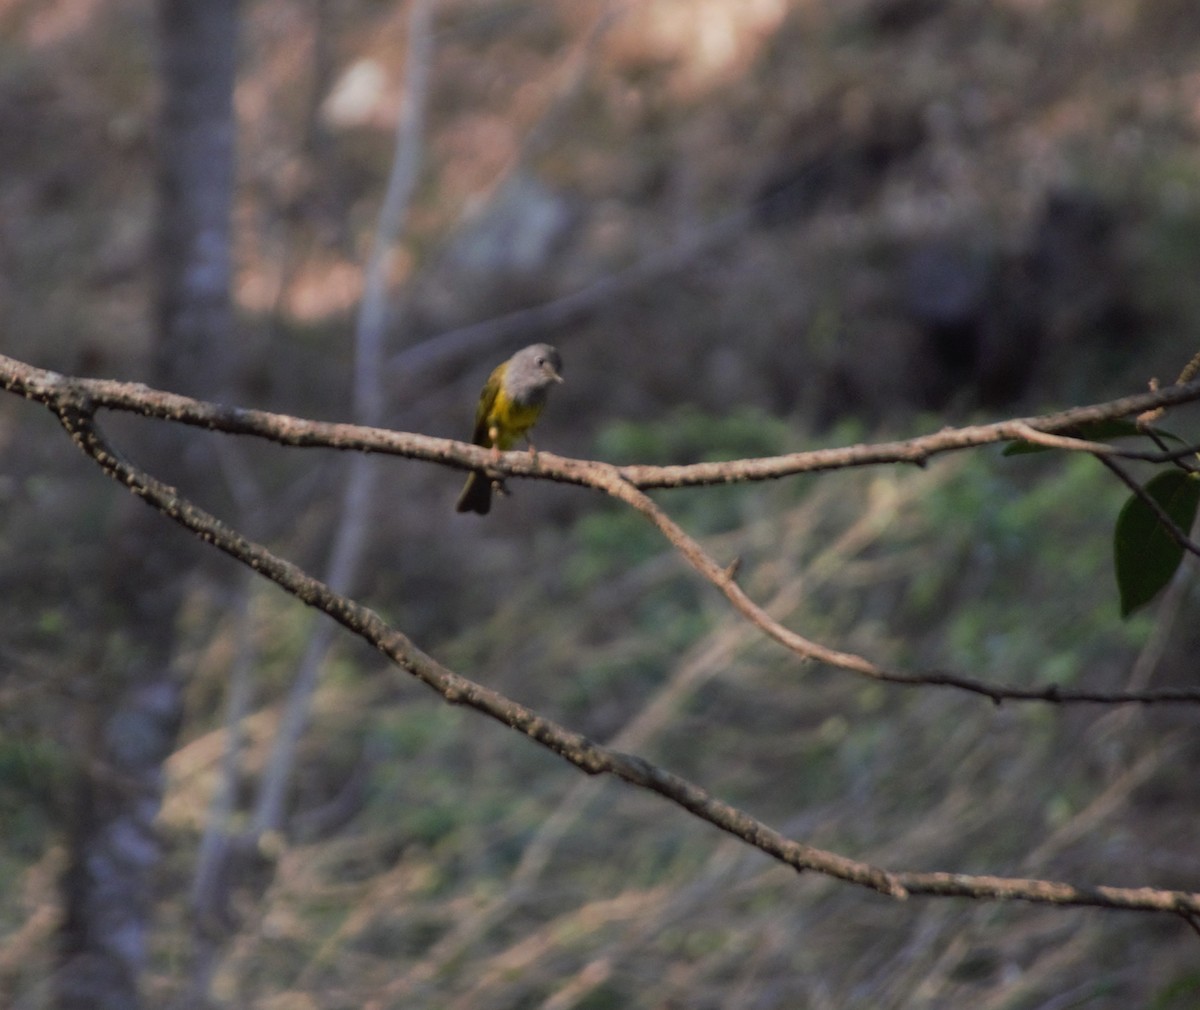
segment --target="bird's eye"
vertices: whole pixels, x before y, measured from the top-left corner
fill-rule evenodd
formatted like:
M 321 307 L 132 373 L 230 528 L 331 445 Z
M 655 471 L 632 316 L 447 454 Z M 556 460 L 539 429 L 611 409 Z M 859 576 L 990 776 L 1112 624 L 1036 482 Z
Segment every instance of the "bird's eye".
M 541 366 L 546 363 L 546 359 L 543 357 L 538 357 L 536 360 L 536 365 Z

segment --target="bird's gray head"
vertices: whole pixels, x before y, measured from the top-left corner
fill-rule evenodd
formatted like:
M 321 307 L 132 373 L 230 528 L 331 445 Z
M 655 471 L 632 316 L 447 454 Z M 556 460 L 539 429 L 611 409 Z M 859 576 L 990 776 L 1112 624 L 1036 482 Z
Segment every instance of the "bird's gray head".
M 550 387 L 563 381 L 561 374 L 561 359 L 557 350 L 549 344 L 534 344 L 519 351 L 510 358 L 505 372 L 504 383 L 505 391 L 510 398 L 520 403 L 535 403 L 544 400 Z

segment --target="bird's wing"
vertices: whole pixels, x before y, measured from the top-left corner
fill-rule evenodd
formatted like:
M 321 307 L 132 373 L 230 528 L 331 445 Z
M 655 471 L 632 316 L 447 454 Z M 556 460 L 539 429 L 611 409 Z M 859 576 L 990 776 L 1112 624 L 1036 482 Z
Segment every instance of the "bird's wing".
M 472 442 L 485 447 L 491 447 L 489 432 L 491 424 L 490 416 L 496 403 L 497 397 L 501 389 L 505 364 L 501 364 L 491 373 L 481 393 L 476 415 Z

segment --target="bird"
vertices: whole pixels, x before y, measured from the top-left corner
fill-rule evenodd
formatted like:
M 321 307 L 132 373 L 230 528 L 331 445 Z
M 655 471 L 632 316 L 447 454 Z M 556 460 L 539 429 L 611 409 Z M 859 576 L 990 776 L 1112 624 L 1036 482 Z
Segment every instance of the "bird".
M 542 414 L 550 388 L 563 381 L 561 359 L 557 348 L 540 342 L 523 348 L 493 370 L 483 388 L 478 403 L 472 440 L 474 444 L 493 449 L 497 457 L 502 450 L 508 450 L 523 436 L 529 442 L 531 452 L 536 451 L 527 434 Z M 490 511 L 493 479 L 481 469 L 470 474 L 457 501 L 456 512 L 472 512 L 485 516 Z

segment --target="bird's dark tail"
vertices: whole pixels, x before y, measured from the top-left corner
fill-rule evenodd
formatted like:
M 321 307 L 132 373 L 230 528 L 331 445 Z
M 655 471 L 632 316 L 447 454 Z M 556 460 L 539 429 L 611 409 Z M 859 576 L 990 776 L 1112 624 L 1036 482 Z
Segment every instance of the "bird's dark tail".
M 465 484 L 456 505 L 456 511 L 460 513 L 473 512 L 485 516 L 490 511 L 491 499 L 491 481 L 486 474 L 472 471 Z

